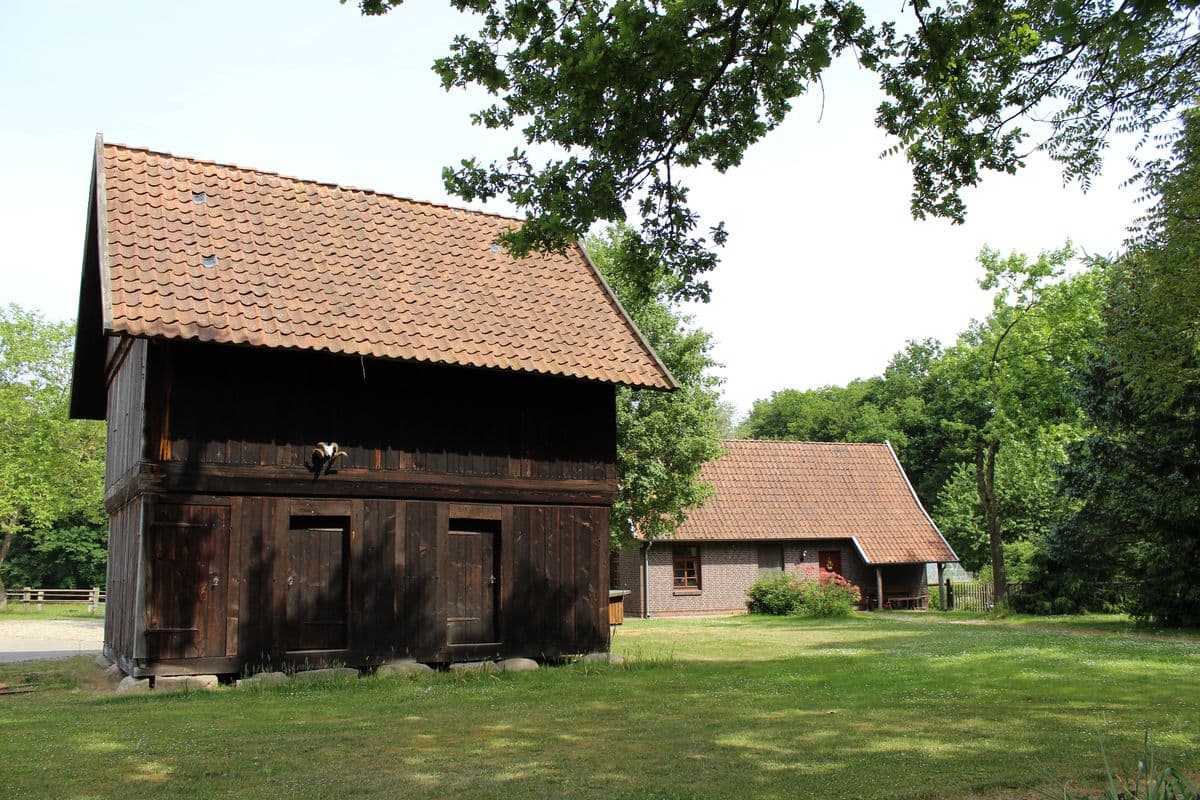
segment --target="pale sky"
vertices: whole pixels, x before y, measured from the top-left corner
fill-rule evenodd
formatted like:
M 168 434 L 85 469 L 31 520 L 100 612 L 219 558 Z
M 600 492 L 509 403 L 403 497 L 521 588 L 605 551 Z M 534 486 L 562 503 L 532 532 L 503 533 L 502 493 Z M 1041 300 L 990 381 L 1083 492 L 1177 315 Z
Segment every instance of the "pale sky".
M 196 4 L 111 2 L 6 2 L 0 6 L 0 282 L 0 302 L 15 302 L 61 320 L 75 315 L 94 134 L 115 142 L 462 206 L 441 187 L 440 168 L 467 156 L 502 157 L 519 141 L 512 135 L 470 127 L 468 115 L 484 103 L 482 95 L 442 91 L 429 66 L 465 21 L 442 0 L 411 0 L 384 18 L 362 18 L 354 5 L 328 0 L 276 0 L 250 3 L 215 0 Z M 992 176 L 968 195 L 968 222 L 958 227 L 943 221 L 914 222 L 909 215 L 909 171 L 903 159 L 877 157 L 889 142 L 872 124 L 878 97 L 872 77 L 845 61 L 826 77 L 823 117 L 819 95 L 800 100 L 784 125 L 752 149 L 740 168 L 723 176 L 707 170 L 690 175 L 693 205 L 710 222 L 724 219 L 731 236 L 712 280 L 713 302 L 693 309 L 699 323 L 715 334 L 728 397 L 743 414 L 754 400 L 784 388 L 810 388 L 878 373 L 906 340 L 934 337 L 949 341 L 990 304 L 978 287 L 975 256 L 983 245 L 1033 252 L 1058 246 L 1068 238 L 1090 253 L 1115 253 L 1137 211 L 1133 189 L 1119 187 L 1129 170 L 1119 149 L 1087 195 L 1076 186 L 1063 187 L 1058 168 L 1038 158 L 1018 176 Z M 513 214 L 503 201 L 475 208 Z

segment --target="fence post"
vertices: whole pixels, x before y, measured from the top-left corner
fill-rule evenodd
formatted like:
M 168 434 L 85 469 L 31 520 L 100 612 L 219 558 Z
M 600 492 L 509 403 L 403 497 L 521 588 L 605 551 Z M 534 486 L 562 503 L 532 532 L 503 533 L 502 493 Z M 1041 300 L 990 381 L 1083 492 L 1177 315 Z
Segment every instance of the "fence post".
M 89 613 L 93 613 L 98 609 L 99 595 L 99 587 L 93 587 L 89 593 Z
M 45 596 L 44 590 L 40 589 L 37 592 L 37 610 L 39 611 L 43 610 L 44 594 Z
M 30 604 L 32 588 L 27 586 L 23 588 L 22 597 L 22 610 L 28 610 L 29 602 Z
M 939 591 L 938 604 L 939 610 L 946 610 L 944 575 L 944 562 L 937 562 L 937 574 Z

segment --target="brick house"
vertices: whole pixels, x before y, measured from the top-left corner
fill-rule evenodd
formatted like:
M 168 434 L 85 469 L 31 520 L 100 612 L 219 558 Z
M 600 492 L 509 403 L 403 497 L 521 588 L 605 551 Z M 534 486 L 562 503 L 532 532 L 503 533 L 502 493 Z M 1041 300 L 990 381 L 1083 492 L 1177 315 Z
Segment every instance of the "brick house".
M 713 486 L 716 494 L 702 507 L 691 512 L 672 540 L 638 543 L 622 551 L 615 560 L 614 584 L 629 591 L 625 612 L 638 616 L 737 613 L 746 611 L 746 591 L 761 576 L 781 570 L 816 579 L 824 571 L 837 572 L 861 589 L 864 608 L 878 608 L 881 594 L 885 606 L 923 608 L 927 605 L 926 565 L 957 562 L 957 557 L 922 506 L 890 444 L 733 440 L 724 442 L 725 454 L 704 467 L 701 478 Z

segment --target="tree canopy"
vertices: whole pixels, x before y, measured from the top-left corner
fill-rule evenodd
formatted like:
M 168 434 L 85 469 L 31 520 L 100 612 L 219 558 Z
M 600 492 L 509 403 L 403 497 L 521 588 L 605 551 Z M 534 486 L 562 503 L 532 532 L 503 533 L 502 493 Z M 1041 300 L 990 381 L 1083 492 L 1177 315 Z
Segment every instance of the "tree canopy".
M 72 361 L 73 325 L 50 322 L 35 313 L 11 305 L 0 309 L 0 508 L 0 594 L 5 576 L 28 580 L 50 572 L 61 581 L 70 582 L 76 577 L 93 581 L 103 576 L 105 530 L 102 500 L 105 444 L 103 424 L 68 419 L 68 398 Z M 15 564 L 4 564 L 11 553 L 24 556 Z
M 1103 329 L 1094 359 L 1082 373 L 1077 393 L 1092 428 L 1089 436 L 1072 447 L 1061 489 L 1075 508 L 1053 532 L 1044 555 L 1035 566 L 1035 610 L 1073 611 L 1116 602 L 1110 587 L 1122 581 L 1131 587 L 1125 599 L 1127 609 L 1142 620 L 1164 625 L 1200 626 L 1200 334 L 1200 191 L 1200 112 L 1185 113 L 1183 133 L 1175 144 L 1175 164 L 1150 181 L 1158 199 L 1125 252 L 1109 266 L 1109 288 L 1103 310 Z
M 720 440 L 728 425 L 729 408 L 721 402 L 710 334 L 698 328 L 667 299 L 665 270 L 646 292 L 645 276 L 635 273 L 629 250 L 634 233 L 626 227 L 615 226 L 585 241 L 585 248 L 645 337 L 675 378 L 679 387 L 674 393 L 622 388 L 617 392 L 617 458 L 619 493 L 612 511 L 612 536 L 614 547 L 627 542 L 633 528 L 648 539 L 670 536 L 689 510 L 702 504 L 711 494 L 711 487 L 699 481 L 700 467 L 720 454 Z
M 911 343 L 895 356 L 881 376 L 806 392 L 784 390 L 756 403 L 740 429 L 743 435 L 828 441 L 891 441 L 913 479 L 917 492 L 968 569 L 990 571 L 999 597 L 1004 598 L 1010 565 L 1024 579 L 1047 531 L 1067 514 L 1071 504 L 1058 493 L 1058 470 L 1067 462 L 1067 446 L 1085 436 L 1083 415 L 1075 396 L 1075 374 L 1086 366 L 1100 333 L 1100 310 L 1103 299 L 1103 270 L 1096 266 L 1066 277 L 1063 271 L 1075 254 L 1070 246 L 1032 258 L 1016 253 L 1005 256 L 987 248 L 980 254 L 981 288 L 993 294 L 993 310 L 985 319 L 971 324 L 949 348 L 932 341 Z
M 741 163 L 747 149 L 783 122 L 794 100 L 815 87 L 824 91 L 823 76 L 835 59 L 846 53 L 877 74 L 885 97 L 876 122 L 891 135 L 913 169 L 912 213 L 964 219 L 963 189 L 977 184 L 985 171 L 1015 172 L 1032 150 L 1041 149 L 1063 165 L 1065 177 L 1087 183 L 1100 169 L 1107 140 L 1114 131 L 1155 132 L 1200 91 L 1200 32 L 1194 0 L 915 0 L 901 5 L 900 16 L 874 19 L 854 0 L 762 0 L 450 0 L 453 7 L 478 19 L 478 29 L 457 36 L 434 68 L 445 88 L 479 86 L 497 99 L 473 115 L 473 123 L 490 129 L 518 129 L 527 146 L 490 165 L 469 157 L 443 173 L 448 190 L 469 201 L 504 196 L 527 214 L 526 225 L 506 235 L 505 242 L 517 255 L 582 238 L 597 221 L 622 221 L 633 212 L 641 225 L 627 246 L 632 278 L 649 281 L 666 265 L 670 297 L 706 299 L 710 290 L 703 276 L 717 263 L 714 249 L 727 239 L 721 223 L 703 231 L 683 180 L 686 169 L 706 165 L 723 172 Z M 363 14 L 382 15 L 402 5 L 403 0 L 359 0 Z

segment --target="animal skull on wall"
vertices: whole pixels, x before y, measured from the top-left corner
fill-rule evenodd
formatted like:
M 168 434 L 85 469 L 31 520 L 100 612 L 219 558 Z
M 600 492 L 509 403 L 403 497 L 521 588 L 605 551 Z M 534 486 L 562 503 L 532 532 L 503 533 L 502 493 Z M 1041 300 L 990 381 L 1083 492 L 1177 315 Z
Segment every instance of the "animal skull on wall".
M 313 472 L 315 477 L 324 474 L 329 474 L 338 458 L 348 457 L 347 451 L 341 450 L 337 442 L 318 442 L 311 452 L 310 459 L 304 465 Z

